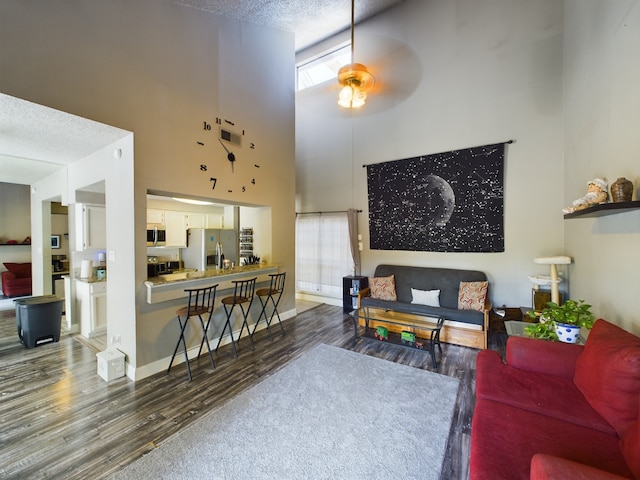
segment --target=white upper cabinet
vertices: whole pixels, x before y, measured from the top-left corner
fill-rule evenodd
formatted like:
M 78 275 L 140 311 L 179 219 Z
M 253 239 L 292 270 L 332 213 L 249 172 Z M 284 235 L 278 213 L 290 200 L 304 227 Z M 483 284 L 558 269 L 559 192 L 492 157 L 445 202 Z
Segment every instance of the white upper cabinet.
M 147 224 L 161 225 L 165 225 L 165 211 L 163 210 L 151 209 L 147 209 Z
M 190 212 L 192 213 L 188 213 L 187 228 L 206 228 L 206 214 L 200 213 L 196 213 Z
M 179 247 L 181 248 L 186 247 L 186 243 L 188 223 L 188 215 L 186 212 L 166 211 L 164 213 L 164 223 L 166 231 L 166 247 Z
M 76 243 L 75 247 L 77 251 L 92 250 L 102 250 L 106 249 L 106 210 L 104 206 L 83 204 L 76 204 Z

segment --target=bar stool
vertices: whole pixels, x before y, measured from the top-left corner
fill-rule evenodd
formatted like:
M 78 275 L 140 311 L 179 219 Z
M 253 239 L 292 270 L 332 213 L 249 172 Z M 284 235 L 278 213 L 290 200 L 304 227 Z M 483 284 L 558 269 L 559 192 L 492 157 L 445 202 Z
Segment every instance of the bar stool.
M 230 335 L 235 357 L 237 358 L 237 354 L 236 341 L 234 340 L 231 322 L 231 318 L 233 311 L 237 305 L 240 309 L 242 314 L 243 320 L 240 332 L 237 341 L 239 343 L 244 327 L 247 326 L 247 332 L 251 341 L 251 349 L 255 349 L 251 333 L 247 321 L 248 314 L 252 305 L 257 277 L 245 280 L 236 280 L 231 282 L 234 283 L 234 292 L 233 296 L 224 297 L 221 301 L 226 314 L 226 321 L 220 336 L 216 349 L 217 352 L 227 327 L 229 327 Z
M 257 321 L 254 325 L 252 336 L 263 316 L 266 323 L 268 332 L 271 339 L 273 340 L 270 328 L 270 324 L 276 314 L 283 336 L 285 333 L 277 308 L 282 295 L 285 283 L 286 272 L 282 273 L 274 274 L 270 274 L 271 279 L 269 288 L 262 288 L 257 290 L 256 293 L 262 305 L 262 309 Z M 274 308 L 273 309 L 271 314 L 268 318 L 266 311 L 266 307 L 270 300 Z
M 189 289 L 183 290 L 188 293 L 188 302 L 186 306 L 182 307 L 176 311 L 177 318 L 180 326 L 180 335 L 172 356 L 167 372 L 169 372 L 180 345 L 182 342 L 189 380 L 192 381 L 192 376 L 189 361 L 186 342 L 184 334 L 189 318 L 198 316 L 203 333 L 203 337 L 198 357 L 202 349 L 203 343 L 206 343 L 212 368 L 215 368 L 213 357 L 208 340 L 207 334 L 207 330 L 210 323 L 214 307 L 216 292 L 218 284 L 208 287 Z M 201 316 L 208 313 L 206 326 Z

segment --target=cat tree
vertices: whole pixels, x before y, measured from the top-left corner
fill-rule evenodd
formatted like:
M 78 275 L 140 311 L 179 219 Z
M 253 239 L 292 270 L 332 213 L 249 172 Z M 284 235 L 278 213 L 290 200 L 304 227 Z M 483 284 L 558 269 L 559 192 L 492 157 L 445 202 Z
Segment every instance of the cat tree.
M 560 303 L 559 286 L 562 280 L 558 273 L 557 265 L 563 265 L 570 264 L 572 261 L 571 257 L 565 256 L 554 256 L 550 257 L 538 257 L 533 260 L 537 264 L 549 265 L 550 271 L 550 275 L 535 275 L 529 276 L 529 280 L 534 284 L 534 290 L 539 290 L 540 286 L 550 285 L 551 293 L 551 301 L 558 304 Z

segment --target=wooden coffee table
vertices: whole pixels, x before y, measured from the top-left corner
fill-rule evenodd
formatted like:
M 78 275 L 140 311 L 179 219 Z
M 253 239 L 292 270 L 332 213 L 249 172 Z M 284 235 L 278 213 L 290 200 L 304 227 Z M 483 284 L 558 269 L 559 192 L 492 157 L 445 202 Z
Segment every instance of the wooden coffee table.
M 354 323 L 354 335 L 353 346 L 360 339 L 384 342 L 407 348 L 428 351 L 431 355 L 433 367 L 437 368 L 438 364 L 436 359 L 435 350 L 436 344 L 442 356 L 442 351 L 440 339 L 440 334 L 444 321 L 444 317 L 433 318 L 420 315 L 370 307 L 362 307 L 352 311 L 350 315 Z M 376 334 L 376 329 L 369 326 L 372 322 L 402 326 L 404 330 L 415 334 L 415 342 L 404 340 L 401 334 L 388 332 L 388 338 L 380 339 Z M 364 327 L 361 333 L 359 321 L 364 320 Z M 426 344 L 429 349 L 424 349 Z

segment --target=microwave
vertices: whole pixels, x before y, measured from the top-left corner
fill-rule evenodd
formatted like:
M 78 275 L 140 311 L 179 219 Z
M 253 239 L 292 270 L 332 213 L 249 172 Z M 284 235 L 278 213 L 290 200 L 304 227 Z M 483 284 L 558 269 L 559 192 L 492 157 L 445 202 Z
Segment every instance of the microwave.
M 156 227 L 147 227 L 147 246 L 166 246 L 166 231 L 164 227 L 160 227 L 154 226 Z

